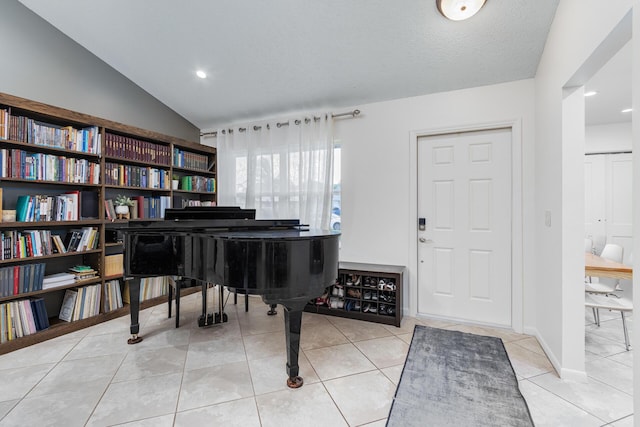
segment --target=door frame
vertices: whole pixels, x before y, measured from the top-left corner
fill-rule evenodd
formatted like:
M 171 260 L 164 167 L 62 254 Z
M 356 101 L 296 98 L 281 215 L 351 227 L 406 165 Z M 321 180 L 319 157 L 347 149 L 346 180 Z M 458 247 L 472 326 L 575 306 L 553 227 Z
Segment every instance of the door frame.
M 512 190 L 511 199 L 511 234 L 512 238 L 511 247 L 511 258 L 512 262 L 511 275 L 512 286 L 511 305 L 511 326 L 516 333 L 523 333 L 524 324 L 523 235 L 523 206 L 522 129 L 521 119 L 508 120 L 442 127 L 411 131 L 409 139 L 410 151 L 409 179 L 410 187 L 409 216 L 408 221 L 409 227 L 409 315 L 417 317 L 418 279 L 418 232 L 417 228 L 418 214 L 418 139 L 422 137 L 435 136 L 454 133 L 500 129 L 510 129 L 512 138 L 511 161 Z

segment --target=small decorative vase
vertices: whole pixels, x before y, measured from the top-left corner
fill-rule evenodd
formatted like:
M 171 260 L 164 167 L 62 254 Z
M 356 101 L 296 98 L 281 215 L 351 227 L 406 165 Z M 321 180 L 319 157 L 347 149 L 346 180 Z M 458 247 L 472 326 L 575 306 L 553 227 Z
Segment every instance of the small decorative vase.
M 118 214 L 125 214 L 129 212 L 129 210 L 128 206 L 124 205 L 120 205 L 115 207 L 115 212 Z
M 125 205 L 120 205 L 115 207 L 115 211 L 117 215 L 118 219 L 129 219 L 129 207 Z

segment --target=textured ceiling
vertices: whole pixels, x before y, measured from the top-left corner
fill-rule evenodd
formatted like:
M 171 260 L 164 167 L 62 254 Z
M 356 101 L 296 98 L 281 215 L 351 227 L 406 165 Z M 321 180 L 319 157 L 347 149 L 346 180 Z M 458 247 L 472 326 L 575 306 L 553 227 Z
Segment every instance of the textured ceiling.
M 202 129 L 241 120 L 271 116 L 293 111 L 329 108 L 335 111 L 347 106 L 523 79 L 534 77 L 541 53 L 559 0 L 488 0 L 484 8 L 469 21 L 453 22 L 445 19 L 438 13 L 434 0 L 215 0 L 120 0 L 98 1 L 76 0 L 19 0 L 25 5 L 165 104 Z M 197 69 L 207 71 L 209 78 L 202 80 L 194 76 Z

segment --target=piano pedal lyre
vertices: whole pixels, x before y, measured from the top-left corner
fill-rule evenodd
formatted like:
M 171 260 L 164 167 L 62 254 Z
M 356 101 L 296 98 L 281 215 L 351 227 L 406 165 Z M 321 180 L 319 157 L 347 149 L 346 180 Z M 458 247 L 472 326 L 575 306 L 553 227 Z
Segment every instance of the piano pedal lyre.
M 202 313 L 198 319 L 198 326 L 201 327 L 228 322 L 228 317 L 226 313 L 224 313 L 224 303 L 223 299 L 224 295 L 224 287 L 221 285 L 217 285 L 210 283 L 203 283 L 202 293 L 203 291 L 202 302 Z M 207 293 L 210 286 L 218 288 L 218 313 L 207 313 Z

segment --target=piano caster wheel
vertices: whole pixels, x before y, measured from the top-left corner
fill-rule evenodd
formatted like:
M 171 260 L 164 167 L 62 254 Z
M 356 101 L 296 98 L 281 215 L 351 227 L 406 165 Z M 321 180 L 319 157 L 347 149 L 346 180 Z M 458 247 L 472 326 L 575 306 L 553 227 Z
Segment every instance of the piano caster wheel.
M 213 313 L 208 313 L 206 317 L 206 325 L 212 325 L 214 322 L 214 318 Z
M 270 307 L 269 312 L 268 310 L 267 315 L 272 316 L 277 314 L 277 311 L 274 309 L 278 306 L 275 304 L 271 304 Z
M 198 326 L 200 327 L 204 327 L 206 324 L 206 317 L 202 315 L 198 317 Z
M 144 339 L 136 334 L 135 334 L 130 338 L 128 339 L 127 343 L 131 345 L 132 344 L 136 344 L 142 341 Z
M 223 322 L 226 322 L 224 323 L 228 322 L 228 317 L 226 313 L 223 313 Z
M 303 385 L 303 381 L 302 377 L 298 376 L 294 377 L 291 377 L 287 379 L 287 386 L 290 388 L 298 388 L 302 386 Z

